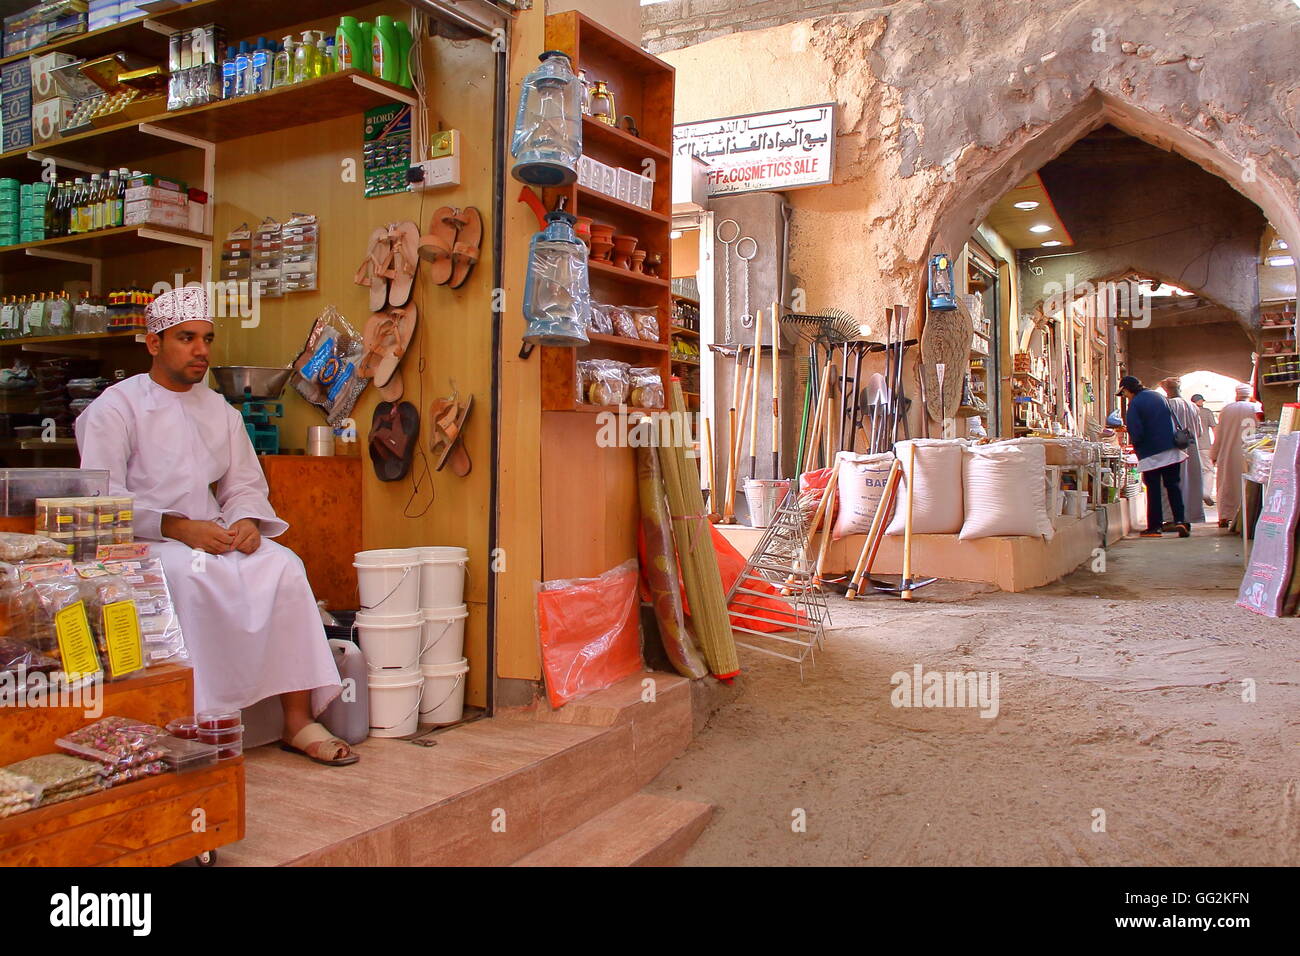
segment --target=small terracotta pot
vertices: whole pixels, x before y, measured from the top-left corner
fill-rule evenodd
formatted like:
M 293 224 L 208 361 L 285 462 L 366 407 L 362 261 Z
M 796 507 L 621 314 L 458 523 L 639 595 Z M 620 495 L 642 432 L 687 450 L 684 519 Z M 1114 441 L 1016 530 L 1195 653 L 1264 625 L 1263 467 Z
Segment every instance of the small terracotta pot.
M 590 217 L 584 217 L 578 216 L 575 228 L 575 232 L 580 239 L 589 245 L 593 237 L 591 230 L 594 220 Z
M 644 265 L 647 255 L 647 250 L 636 250 L 631 255 L 631 267 L 632 271 L 640 273 L 644 272 Z
M 602 240 L 612 242 L 615 226 L 592 222 L 589 228 L 590 234 L 593 240 Z
M 599 240 L 594 237 L 591 244 L 591 253 L 590 258 L 599 261 L 609 261 L 612 252 L 614 247 L 612 242 Z
M 662 254 L 657 253 L 648 257 L 645 261 L 644 270 L 647 275 L 658 277 L 659 271 L 662 265 L 663 259 Z
M 638 237 L 625 234 L 618 234 L 613 237 L 614 247 L 614 264 L 621 268 L 630 269 L 630 258 L 635 249 L 638 242 Z

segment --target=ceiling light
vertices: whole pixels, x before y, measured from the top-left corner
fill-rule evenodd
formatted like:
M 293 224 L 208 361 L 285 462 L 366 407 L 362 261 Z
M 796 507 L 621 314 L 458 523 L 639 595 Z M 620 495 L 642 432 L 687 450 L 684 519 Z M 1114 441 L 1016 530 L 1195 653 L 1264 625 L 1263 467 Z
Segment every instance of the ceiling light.
M 1294 265 L 1294 258 L 1291 256 L 1271 256 L 1266 259 L 1268 265 L 1274 267 L 1284 267 Z
M 1052 231 L 1053 226 L 1046 224 L 1037 224 L 1029 227 L 1029 231 L 1036 233 L 1046 233 Z
M 1281 239 L 1277 239 L 1274 244 L 1278 249 L 1284 250 L 1288 250 L 1289 246 L 1287 242 Z
M 682 234 L 681 230 L 672 230 L 669 237 L 671 239 L 677 239 L 681 238 Z
M 1028 200 L 1017 202 L 1013 204 L 1015 208 L 1023 210 L 1032 210 L 1037 208 L 1041 204 L 1037 201 Z
M 1053 247 L 1057 246 L 1062 245 L 1062 241 L 1058 240 L 1049 240 L 1041 242 L 1041 245 L 1045 247 Z

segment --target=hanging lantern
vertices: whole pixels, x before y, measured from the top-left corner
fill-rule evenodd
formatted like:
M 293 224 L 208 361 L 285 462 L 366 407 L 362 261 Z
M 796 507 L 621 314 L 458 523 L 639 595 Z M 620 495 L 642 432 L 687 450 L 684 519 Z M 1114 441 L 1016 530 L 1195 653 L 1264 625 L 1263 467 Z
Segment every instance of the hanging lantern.
M 516 161 L 511 174 L 522 182 L 537 186 L 554 187 L 572 184 L 577 178 L 577 165 L 582 149 L 581 126 L 582 86 L 573 72 L 568 56 L 561 51 L 547 51 L 540 55 L 541 65 L 524 80 L 519 102 L 511 149 Z
M 932 311 L 951 311 L 957 308 L 954 286 L 953 264 L 951 258 L 946 254 L 936 254 L 930 259 L 928 273 L 928 305 Z
M 577 347 L 589 344 L 587 333 L 591 318 L 591 304 L 586 247 L 578 238 L 574 228 L 577 218 L 561 209 L 547 214 L 547 227 L 531 239 L 529 263 L 524 296 L 524 316 L 528 325 L 523 340 L 536 345 Z

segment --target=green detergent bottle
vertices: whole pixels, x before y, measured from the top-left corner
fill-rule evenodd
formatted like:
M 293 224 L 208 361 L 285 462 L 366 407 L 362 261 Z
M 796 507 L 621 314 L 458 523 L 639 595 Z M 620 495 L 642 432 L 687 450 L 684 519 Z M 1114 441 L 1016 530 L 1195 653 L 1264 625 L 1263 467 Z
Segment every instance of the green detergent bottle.
M 372 31 L 371 58 L 371 72 L 377 77 L 396 84 L 400 67 L 401 57 L 398 35 L 393 18 L 385 15 L 377 16 Z
M 400 53 L 400 63 L 396 83 L 405 88 L 412 88 L 413 84 L 410 69 L 410 54 L 413 43 L 413 37 L 406 21 L 399 20 L 395 23 Z
M 369 24 L 361 24 L 355 17 L 343 16 L 336 33 L 335 42 L 336 70 L 355 69 L 370 73 L 371 46 L 368 31 Z

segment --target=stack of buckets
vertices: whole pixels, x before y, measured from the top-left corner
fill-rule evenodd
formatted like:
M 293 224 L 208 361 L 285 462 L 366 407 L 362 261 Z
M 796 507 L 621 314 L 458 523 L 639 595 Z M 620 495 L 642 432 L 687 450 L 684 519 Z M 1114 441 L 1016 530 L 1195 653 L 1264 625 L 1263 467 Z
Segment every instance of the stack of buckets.
M 465 623 L 468 613 L 463 597 L 468 557 L 467 549 L 452 547 L 425 547 L 357 552 L 353 566 L 357 570 L 361 609 L 355 617 L 358 641 L 367 663 L 371 737 L 402 737 L 415 733 L 420 725 L 445 725 L 461 720 L 469 664 L 463 654 Z

